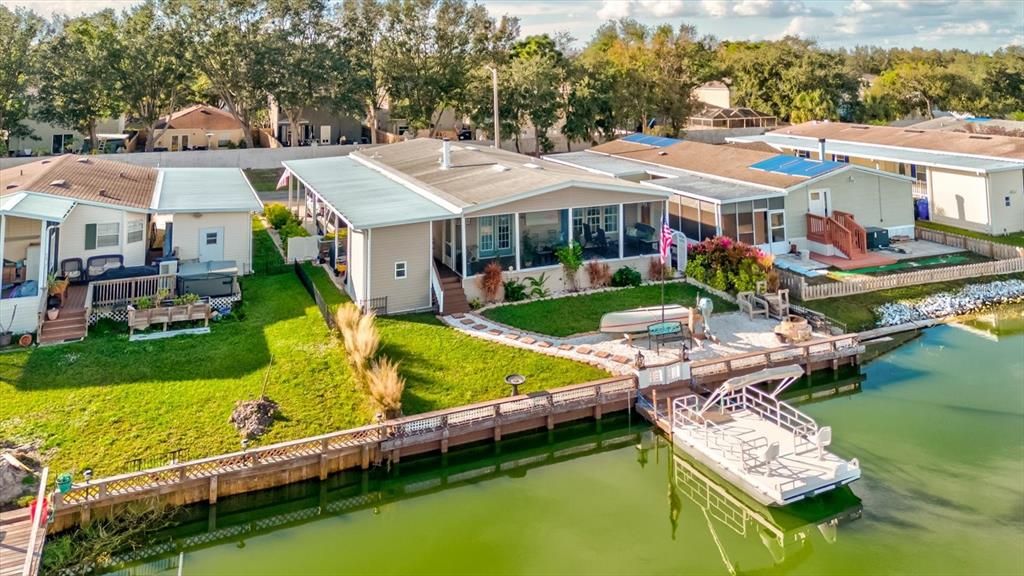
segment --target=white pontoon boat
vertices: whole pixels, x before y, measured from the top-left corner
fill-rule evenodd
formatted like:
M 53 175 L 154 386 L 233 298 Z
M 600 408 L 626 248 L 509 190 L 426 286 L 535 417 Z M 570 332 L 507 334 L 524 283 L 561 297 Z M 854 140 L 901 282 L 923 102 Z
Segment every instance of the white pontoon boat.
M 600 329 L 601 333 L 622 334 L 628 334 L 646 332 L 651 325 L 663 322 L 678 322 L 687 323 L 690 315 L 690 308 L 679 305 L 665 305 L 663 310 L 661 306 L 646 307 L 607 313 L 602 316 L 600 323 Z

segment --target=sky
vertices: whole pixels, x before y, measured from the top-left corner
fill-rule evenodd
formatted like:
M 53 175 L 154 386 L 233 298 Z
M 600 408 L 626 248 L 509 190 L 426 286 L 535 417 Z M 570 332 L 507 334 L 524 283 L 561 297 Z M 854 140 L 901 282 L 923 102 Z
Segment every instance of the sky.
M 494 16 L 507 15 L 520 18 L 522 35 L 567 32 L 581 44 L 587 41 L 599 25 L 610 19 L 629 17 L 651 24 L 664 22 L 676 25 L 684 22 L 697 26 L 699 34 L 710 34 L 724 40 L 777 39 L 789 33 L 814 39 L 827 48 L 871 44 L 886 47 L 960 48 L 975 51 L 990 51 L 1010 45 L 1024 45 L 1024 0 L 619 0 L 479 0 Z M 26 6 L 47 17 L 55 13 L 76 15 L 109 7 L 122 8 L 131 6 L 138 0 L 0 0 L 7 7 Z

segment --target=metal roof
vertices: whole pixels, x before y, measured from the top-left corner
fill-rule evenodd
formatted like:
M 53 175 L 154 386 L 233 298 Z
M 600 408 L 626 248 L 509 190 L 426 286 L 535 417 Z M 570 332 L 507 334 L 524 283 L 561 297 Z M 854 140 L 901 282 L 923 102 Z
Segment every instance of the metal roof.
M 650 169 L 657 168 L 648 164 L 641 163 L 604 154 L 587 151 L 579 151 L 547 155 L 543 159 L 577 167 L 587 170 L 620 178 L 624 176 L 646 174 Z
M 724 204 L 757 198 L 778 197 L 786 197 L 786 191 L 782 190 L 774 191 L 759 187 L 745 185 L 728 181 L 710 178 L 705 178 L 692 174 L 684 174 L 679 176 L 654 180 L 645 182 L 646 185 L 660 187 Z
M 639 133 L 634 133 L 621 138 L 621 140 L 629 142 L 644 144 L 657 147 L 664 147 L 676 144 L 682 141 L 682 140 L 671 138 L 647 135 Z
M 76 204 L 74 200 L 52 196 L 27 192 L 19 192 L 0 198 L 0 213 L 6 216 L 14 216 L 54 222 L 63 222 L 66 217 Z
M 1024 167 L 1024 162 L 994 159 L 920 150 L 905 149 L 888 146 L 856 143 L 834 140 L 826 140 L 826 154 L 836 154 L 860 158 L 898 162 L 977 172 L 996 172 L 1004 170 L 1019 169 Z M 819 144 L 817 140 L 812 138 L 769 133 L 762 135 L 726 138 L 731 142 L 764 142 L 774 147 L 800 150 L 817 151 Z
M 796 176 L 813 177 L 822 175 L 845 166 L 844 163 L 814 160 L 786 155 L 778 155 L 748 166 L 753 169 Z
M 361 229 L 428 221 L 453 217 L 455 213 L 430 200 L 397 181 L 347 156 L 284 161 L 285 167 L 323 199 L 354 228 Z
M 189 212 L 253 212 L 262 210 L 263 206 L 241 170 L 236 168 L 162 168 L 159 174 L 152 209 L 160 213 Z

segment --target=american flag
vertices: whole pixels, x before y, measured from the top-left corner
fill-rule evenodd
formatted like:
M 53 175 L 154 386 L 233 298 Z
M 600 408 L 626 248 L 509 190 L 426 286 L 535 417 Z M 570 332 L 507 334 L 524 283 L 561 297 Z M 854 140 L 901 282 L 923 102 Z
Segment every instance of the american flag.
M 674 233 L 669 224 L 668 213 L 663 214 L 660 238 L 660 260 L 663 265 L 668 261 Z

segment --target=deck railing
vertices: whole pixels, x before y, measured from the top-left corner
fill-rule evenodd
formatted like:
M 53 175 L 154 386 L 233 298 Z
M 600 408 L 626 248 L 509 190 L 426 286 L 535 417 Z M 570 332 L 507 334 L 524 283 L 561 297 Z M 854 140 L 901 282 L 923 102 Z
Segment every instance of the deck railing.
M 866 231 L 853 218 L 851 214 L 836 211 L 832 216 L 823 216 L 807 213 L 807 237 L 810 241 L 835 247 L 848 257 L 866 252 Z
M 717 358 L 693 362 L 690 367 L 692 376 L 696 382 L 724 374 L 734 375 L 740 372 L 753 371 L 771 367 L 798 364 L 806 364 L 815 361 L 833 358 L 842 353 L 852 352 L 860 348 L 859 336 L 855 334 L 844 334 L 839 336 L 826 337 L 784 347 L 721 358 Z
M 430 280 L 431 290 L 437 302 L 438 312 L 444 314 L 444 291 L 440 281 L 440 275 L 435 262 L 431 257 Z
M 46 467 L 41 471 L 40 482 L 34 508 L 30 514 L 31 522 L 31 528 L 29 542 L 26 549 L 27 553 L 22 569 L 22 576 L 36 576 L 39 572 L 41 564 L 42 552 L 46 537 L 47 521 L 46 500 L 45 491 L 47 487 L 49 469 Z
M 141 498 L 155 491 L 172 490 L 172 486 L 192 481 L 250 469 L 255 466 L 285 462 L 347 449 L 373 446 L 387 450 L 453 436 L 463 431 L 498 423 L 504 424 L 630 398 L 635 394 L 636 382 L 632 376 L 622 376 L 541 392 L 396 419 L 352 429 L 196 460 L 95 480 L 85 484 L 76 484 L 68 492 L 55 494 L 53 505 L 55 509 L 101 501 L 111 497 L 134 494 Z
M 87 308 L 120 304 L 133 304 L 141 298 L 155 296 L 162 290 L 167 290 L 170 295 L 174 295 L 176 288 L 176 274 L 161 274 L 130 278 L 94 281 L 89 283 L 86 301 Z

